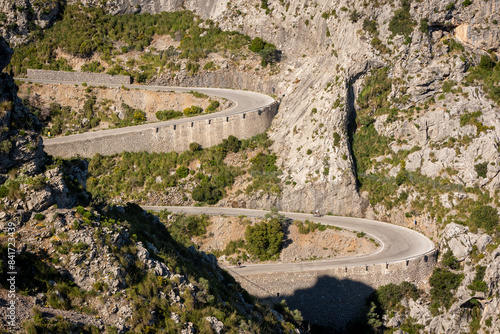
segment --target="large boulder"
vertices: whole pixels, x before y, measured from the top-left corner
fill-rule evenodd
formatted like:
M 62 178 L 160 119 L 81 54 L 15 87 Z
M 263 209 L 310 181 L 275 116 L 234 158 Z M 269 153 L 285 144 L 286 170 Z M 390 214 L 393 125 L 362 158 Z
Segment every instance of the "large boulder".
M 485 234 L 480 237 L 479 238 L 476 243 L 478 250 L 478 251 L 483 252 L 486 250 L 486 246 L 492 242 L 492 237 L 486 234 Z
M 449 247 L 453 254 L 459 261 L 463 261 L 467 256 L 472 249 L 473 244 L 475 243 L 478 238 L 475 234 L 468 233 L 469 229 L 466 227 L 455 223 L 451 223 L 446 226 L 443 234 L 444 240 L 446 240 Z

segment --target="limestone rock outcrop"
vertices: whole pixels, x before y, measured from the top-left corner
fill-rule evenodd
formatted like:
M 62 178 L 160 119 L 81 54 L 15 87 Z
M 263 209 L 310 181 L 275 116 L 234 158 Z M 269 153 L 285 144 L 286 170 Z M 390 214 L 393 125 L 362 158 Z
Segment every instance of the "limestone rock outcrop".
M 39 172 L 41 166 L 44 162 L 44 154 L 42 148 L 42 142 L 37 132 L 40 128 L 39 120 L 32 113 L 31 115 L 16 94 L 16 86 L 12 78 L 8 75 L 4 73 L 0 73 L 0 126 L 1 130 L 0 135 L 0 174 L 5 172 L 13 166 L 17 166 L 26 171 L 29 176 Z M 12 51 L 2 37 L 0 37 L 0 64 L 2 69 L 9 63 L 12 53 Z
M 0 0 L 0 14 L 2 12 L 0 28 L 0 34 L 3 35 L 8 42 L 15 46 L 24 44 L 30 40 L 35 36 L 38 29 L 44 29 L 50 27 L 53 23 L 62 9 L 64 2 L 59 0 L 51 1 L 15 0 Z

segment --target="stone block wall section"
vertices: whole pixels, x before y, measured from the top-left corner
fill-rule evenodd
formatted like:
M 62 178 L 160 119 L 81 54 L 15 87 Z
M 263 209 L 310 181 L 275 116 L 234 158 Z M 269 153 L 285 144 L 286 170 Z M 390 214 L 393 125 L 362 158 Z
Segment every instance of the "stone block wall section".
M 240 139 L 247 139 L 263 132 L 269 127 L 278 109 L 278 103 L 274 102 L 269 106 L 259 109 L 228 116 L 220 116 L 208 119 L 198 120 L 192 120 L 188 118 L 171 125 L 156 125 L 152 123 L 150 128 L 116 134 L 102 135 L 92 138 L 53 144 L 45 144 L 45 151 L 49 154 L 57 157 L 68 158 L 78 155 L 82 157 L 89 158 L 98 153 L 102 155 L 110 155 L 126 151 L 131 152 L 169 152 L 173 151 L 181 152 L 189 149 L 189 143 L 196 142 L 206 148 L 220 143 L 229 136 L 233 135 Z
M 49 80 L 57 82 L 85 82 L 95 84 L 111 84 L 128 85 L 132 82 L 130 76 L 120 75 L 112 75 L 100 73 L 74 72 L 55 71 L 43 70 L 27 69 L 27 75 L 28 79 L 37 80 Z
M 342 327 L 355 318 L 364 305 L 366 298 L 379 287 L 390 283 L 399 284 L 405 281 L 411 282 L 417 285 L 427 282 L 437 262 L 437 251 L 433 250 L 423 256 L 399 262 L 393 262 L 385 264 L 350 267 L 340 267 L 328 270 L 272 273 L 239 276 L 237 269 L 231 272 L 235 278 L 251 295 L 276 302 L 284 298 L 291 309 L 297 309 L 301 311 L 304 318 L 312 322 L 328 326 Z

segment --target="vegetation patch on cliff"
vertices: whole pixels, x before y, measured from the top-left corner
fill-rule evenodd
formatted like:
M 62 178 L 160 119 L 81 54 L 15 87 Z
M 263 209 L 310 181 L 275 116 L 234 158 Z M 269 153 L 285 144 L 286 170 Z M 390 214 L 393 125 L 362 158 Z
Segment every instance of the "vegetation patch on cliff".
M 175 59 L 188 59 L 187 71 L 194 75 L 200 67 L 197 62 L 212 53 L 222 52 L 242 52 L 252 42 L 249 37 L 234 31 L 230 32 L 221 30 L 214 21 L 202 19 L 189 11 L 165 12 L 158 14 L 127 14 L 114 16 L 106 13 L 104 9 L 97 7 L 89 7 L 79 4 L 66 6 L 61 20 L 55 23 L 53 27 L 40 33 L 40 38 L 28 45 L 17 48 L 9 68 L 16 76 L 25 75 L 27 68 L 72 71 L 73 67 L 68 61 L 67 57 L 58 56 L 58 50 L 74 57 L 88 58 L 97 52 L 102 60 L 107 63 L 107 73 L 130 75 L 138 82 L 143 82 L 167 69 L 175 71 L 181 69 Z M 129 59 L 126 64 L 115 56 L 132 51 L 141 52 L 153 42 L 154 37 L 159 35 L 168 35 L 180 45 L 178 50 L 172 47 L 160 52 L 151 52 L 143 55 L 137 59 Z M 251 49 L 261 55 L 263 65 L 279 61 L 279 53 L 274 46 L 261 40 L 263 44 L 262 47 L 254 43 Z M 100 72 L 106 70 L 99 61 L 92 61 L 84 64 L 82 71 Z
M 197 203 L 215 204 L 227 195 L 227 191 L 231 189 L 237 176 L 246 175 L 250 183 L 245 190 L 249 193 L 259 191 L 279 193 L 280 189 L 278 175 L 279 171 L 275 163 L 277 156 L 263 152 L 270 143 L 265 134 L 241 141 L 232 135 L 220 145 L 207 148 L 200 148 L 198 144 L 192 142 L 191 150 L 180 153 L 173 152 L 167 153 L 123 153 L 106 157 L 96 154 L 89 162 L 89 177 L 87 183 L 88 190 L 95 196 L 101 198 L 120 198 L 120 200 L 131 200 L 144 204 L 150 204 L 175 205 Z M 250 154 L 254 154 L 256 158 L 250 159 L 251 165 L 242 162 L 241 166 L 233 166 L 226 163 L 225 158 L 229 153 L 238 154 L 242 159 Z M 157 198 L 157 202 L 151 198 Z
M 490 98 L 498 104 L 500 104 L 500 61 L 496 61 L 489 55 L 482 55 L 479 64 L 471 69 L 466 81 L 469 85 L 475 81 L 483 83 L 483 88 Z

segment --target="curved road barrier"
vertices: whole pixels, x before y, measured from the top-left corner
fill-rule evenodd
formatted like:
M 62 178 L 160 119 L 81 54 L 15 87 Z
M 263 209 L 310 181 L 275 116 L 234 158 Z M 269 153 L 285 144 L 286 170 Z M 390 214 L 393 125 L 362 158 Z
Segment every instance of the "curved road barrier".
M 353 231 L 364 232 L 367 236 L 375 239 L 380 245 L 376 252 L 367 255 L 351 257 L 340 257 L 332 259 L 293 263 L 278 263 L 249 265 L 237 269 L 238 275 L 299 271 L 315 271 L 336 268 L 366 267 L 376 265 L 387 265 L 397 262 L 407 262 L 413 259 L 434 255 L 435 249 L 433 242 L 423 235 L 413 230 L 392 224 L 371 220 L 358 218 L 330 216 L 315 217 L 311 214 L 284 212 L 279 212 L 288 218 L 296 220 L 308 220 L 327 225 L 331 225 Z M 257 217 L 263 218 L 270 211 L 260 210 L 211 207 L 186 207 L 164 206 L 142 206 L 144 210 L 155 211 L 167 210 L 175 213 L 221 215 Z

